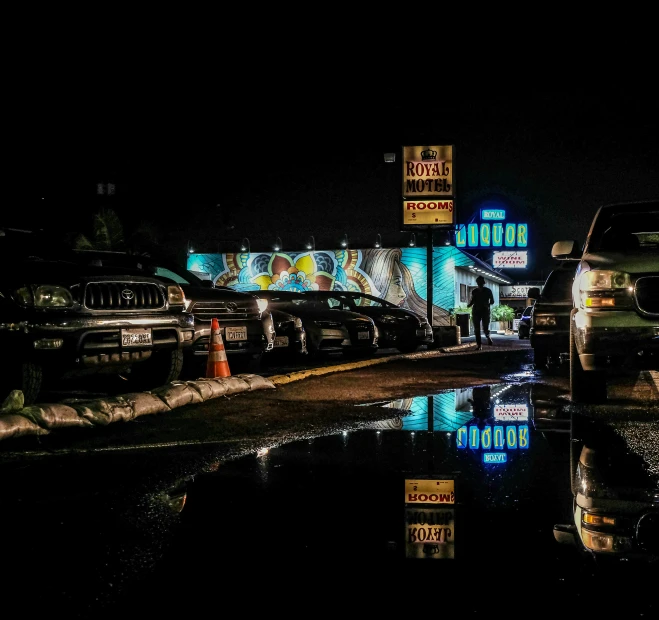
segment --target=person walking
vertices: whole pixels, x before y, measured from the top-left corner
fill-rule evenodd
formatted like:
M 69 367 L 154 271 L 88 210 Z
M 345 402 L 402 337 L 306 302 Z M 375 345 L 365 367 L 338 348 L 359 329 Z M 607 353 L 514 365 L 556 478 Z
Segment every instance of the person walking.
M 489 329 L 490 317 L 490 307 L 494 302 L 493 294 L 490 288 L 484 286 L 485 282 L 484 276 L 480 275 L 476 278 L 477 288 L 472 289 L 471 298 L 467 306 L 472 308 L 472 319 L 474 327 L 477 349 L 482 350 L 481 339 L 481 323 L 489 345 L 493 345 L 490 335 Z

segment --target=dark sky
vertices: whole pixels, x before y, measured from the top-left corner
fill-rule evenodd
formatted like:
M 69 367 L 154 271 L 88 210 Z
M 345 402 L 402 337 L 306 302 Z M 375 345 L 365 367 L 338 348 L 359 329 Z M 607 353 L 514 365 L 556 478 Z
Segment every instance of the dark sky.
M 114 181 L 118 192 L 112 204 L 128 230 L 147 225 L 211 250 L 232 248 L 246 235 L 254 250 L 266 250 L 278 235 L 287 250 L 301 249 L 310 234 L 315 236 L 317 249 L 337 246 L 338 238 L 347 232 L 352 247 L 370 247 L 379 232 L 385 245 L 401 243 L 410 236 L 401 234 L 399 223 L 401 165 L 383 163 L 383 152 L 418 144 L 454 144 L 458 220 L 466 223 L 484 195 L 502 195 L 530 226 L 532 267 L 518 278 L 546 276 L 551 242 L 562 237 L 583 240 L 595 209 L 604 202 L 659 197 L 659 126 L 654 95 L 643 89 L 568 91 L 498 87 L 456 93 L 439 88 L 404 88 L 386 75 L 343 78 L 331 67 L 314 67 L 321 79 L 305 80 L 298 75 L 265 70 L 260 79 L 251 81 L 223 73 L 199 83 L 194 75 L 183 77 L 151 72 L 147 68 L 124 75 L 101 70 L 52 74 L 37 98 L 17 99 L 16 125 L 21 135 L 7 180 L 11 209 L 3 209 L 3 222 L 31 226 L 38 220 L 45 226 L 85 227 L 100 203 L 94 189 L 97 182 Z

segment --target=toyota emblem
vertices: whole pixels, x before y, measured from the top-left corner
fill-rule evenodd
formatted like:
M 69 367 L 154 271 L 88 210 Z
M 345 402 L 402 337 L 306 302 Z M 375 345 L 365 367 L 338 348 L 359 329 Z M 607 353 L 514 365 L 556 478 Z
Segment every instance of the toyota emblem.
M 126 300 L 132 300 L 135 296 L 134 292 L 130 289 L 122 289 L 121 294 L 122 298 Z
M 231 311 L 229 312 L 234 312 L 236 311 L 238 307 L 236 303 L 234 302 L 228 302 L 226 305 L 227 310 Z

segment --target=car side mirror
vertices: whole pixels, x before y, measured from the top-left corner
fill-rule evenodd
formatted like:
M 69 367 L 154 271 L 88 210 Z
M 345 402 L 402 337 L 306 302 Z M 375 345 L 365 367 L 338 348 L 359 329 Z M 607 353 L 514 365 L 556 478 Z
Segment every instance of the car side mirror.
M 554 537 L 558 543 L 572 546 L 576 546 L 576 538 L 578 534 L 575 526 L 567 524 L 556 524 L 553 529 Z
M 552 257 L 557 260 L 577 260 L 581 258 L 580 248 L 575 240 L 568 240 L 564 241 L 554 242 L 551 253 Z
M 527 296 L 528 298 L 536 300 L 540 298 L 540 291 L 539 287 L 530 287 L 528 291 Z

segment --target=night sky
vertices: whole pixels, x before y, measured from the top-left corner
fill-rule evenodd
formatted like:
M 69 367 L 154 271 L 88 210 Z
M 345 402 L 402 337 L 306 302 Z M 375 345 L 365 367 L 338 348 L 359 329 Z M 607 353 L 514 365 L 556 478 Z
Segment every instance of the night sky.
M 243 237 L 248 237 L 253 251 L 267 251 L 278 236 L 285 250 L 301 250 L 311 234 L 318 249 L 334 248 L 345 233 L 351 247 L 371 247 L 379 233 L 385 246 L 405 243 L 410 234 L 400 232 L 401 145 L 454 144 L 458 221 L 467 223 L 484 197 L 501 197 L 530 228 L 530 268 L 510 275 L 519 280 L 543 278 L 551 267 L 550 249 L 554 239 L 583 239 L 596 208 L 606 202 L 659 197 L 659 128 L 654 97 L 647 90 L 564 92 L 493 89 L 456 94 L 436 89 L 408 90 L 383 79 L 343 82 L 339 79 L 306 82 L 273 74 L 255 88 L 223 74 L 215 88 L 147 72 L 103 81 L 98 73 L 81 77 L 75 73 L 58 80 L 19 115 L 22 135 L 8 177 L 10 205 L 0 218 L 5 225 L 73 230 L 89 228 L 92 214 L 101 206 L 113 207 L 129 232 L 151 230 L 167 246 L 191 244 L 197 251 L 234 251 Z M 116 183 L 116 196 L 100 199 L 95 192 L 98 182 Z M 384 164 L 383 152 L 397 151 L 396 164 Z

